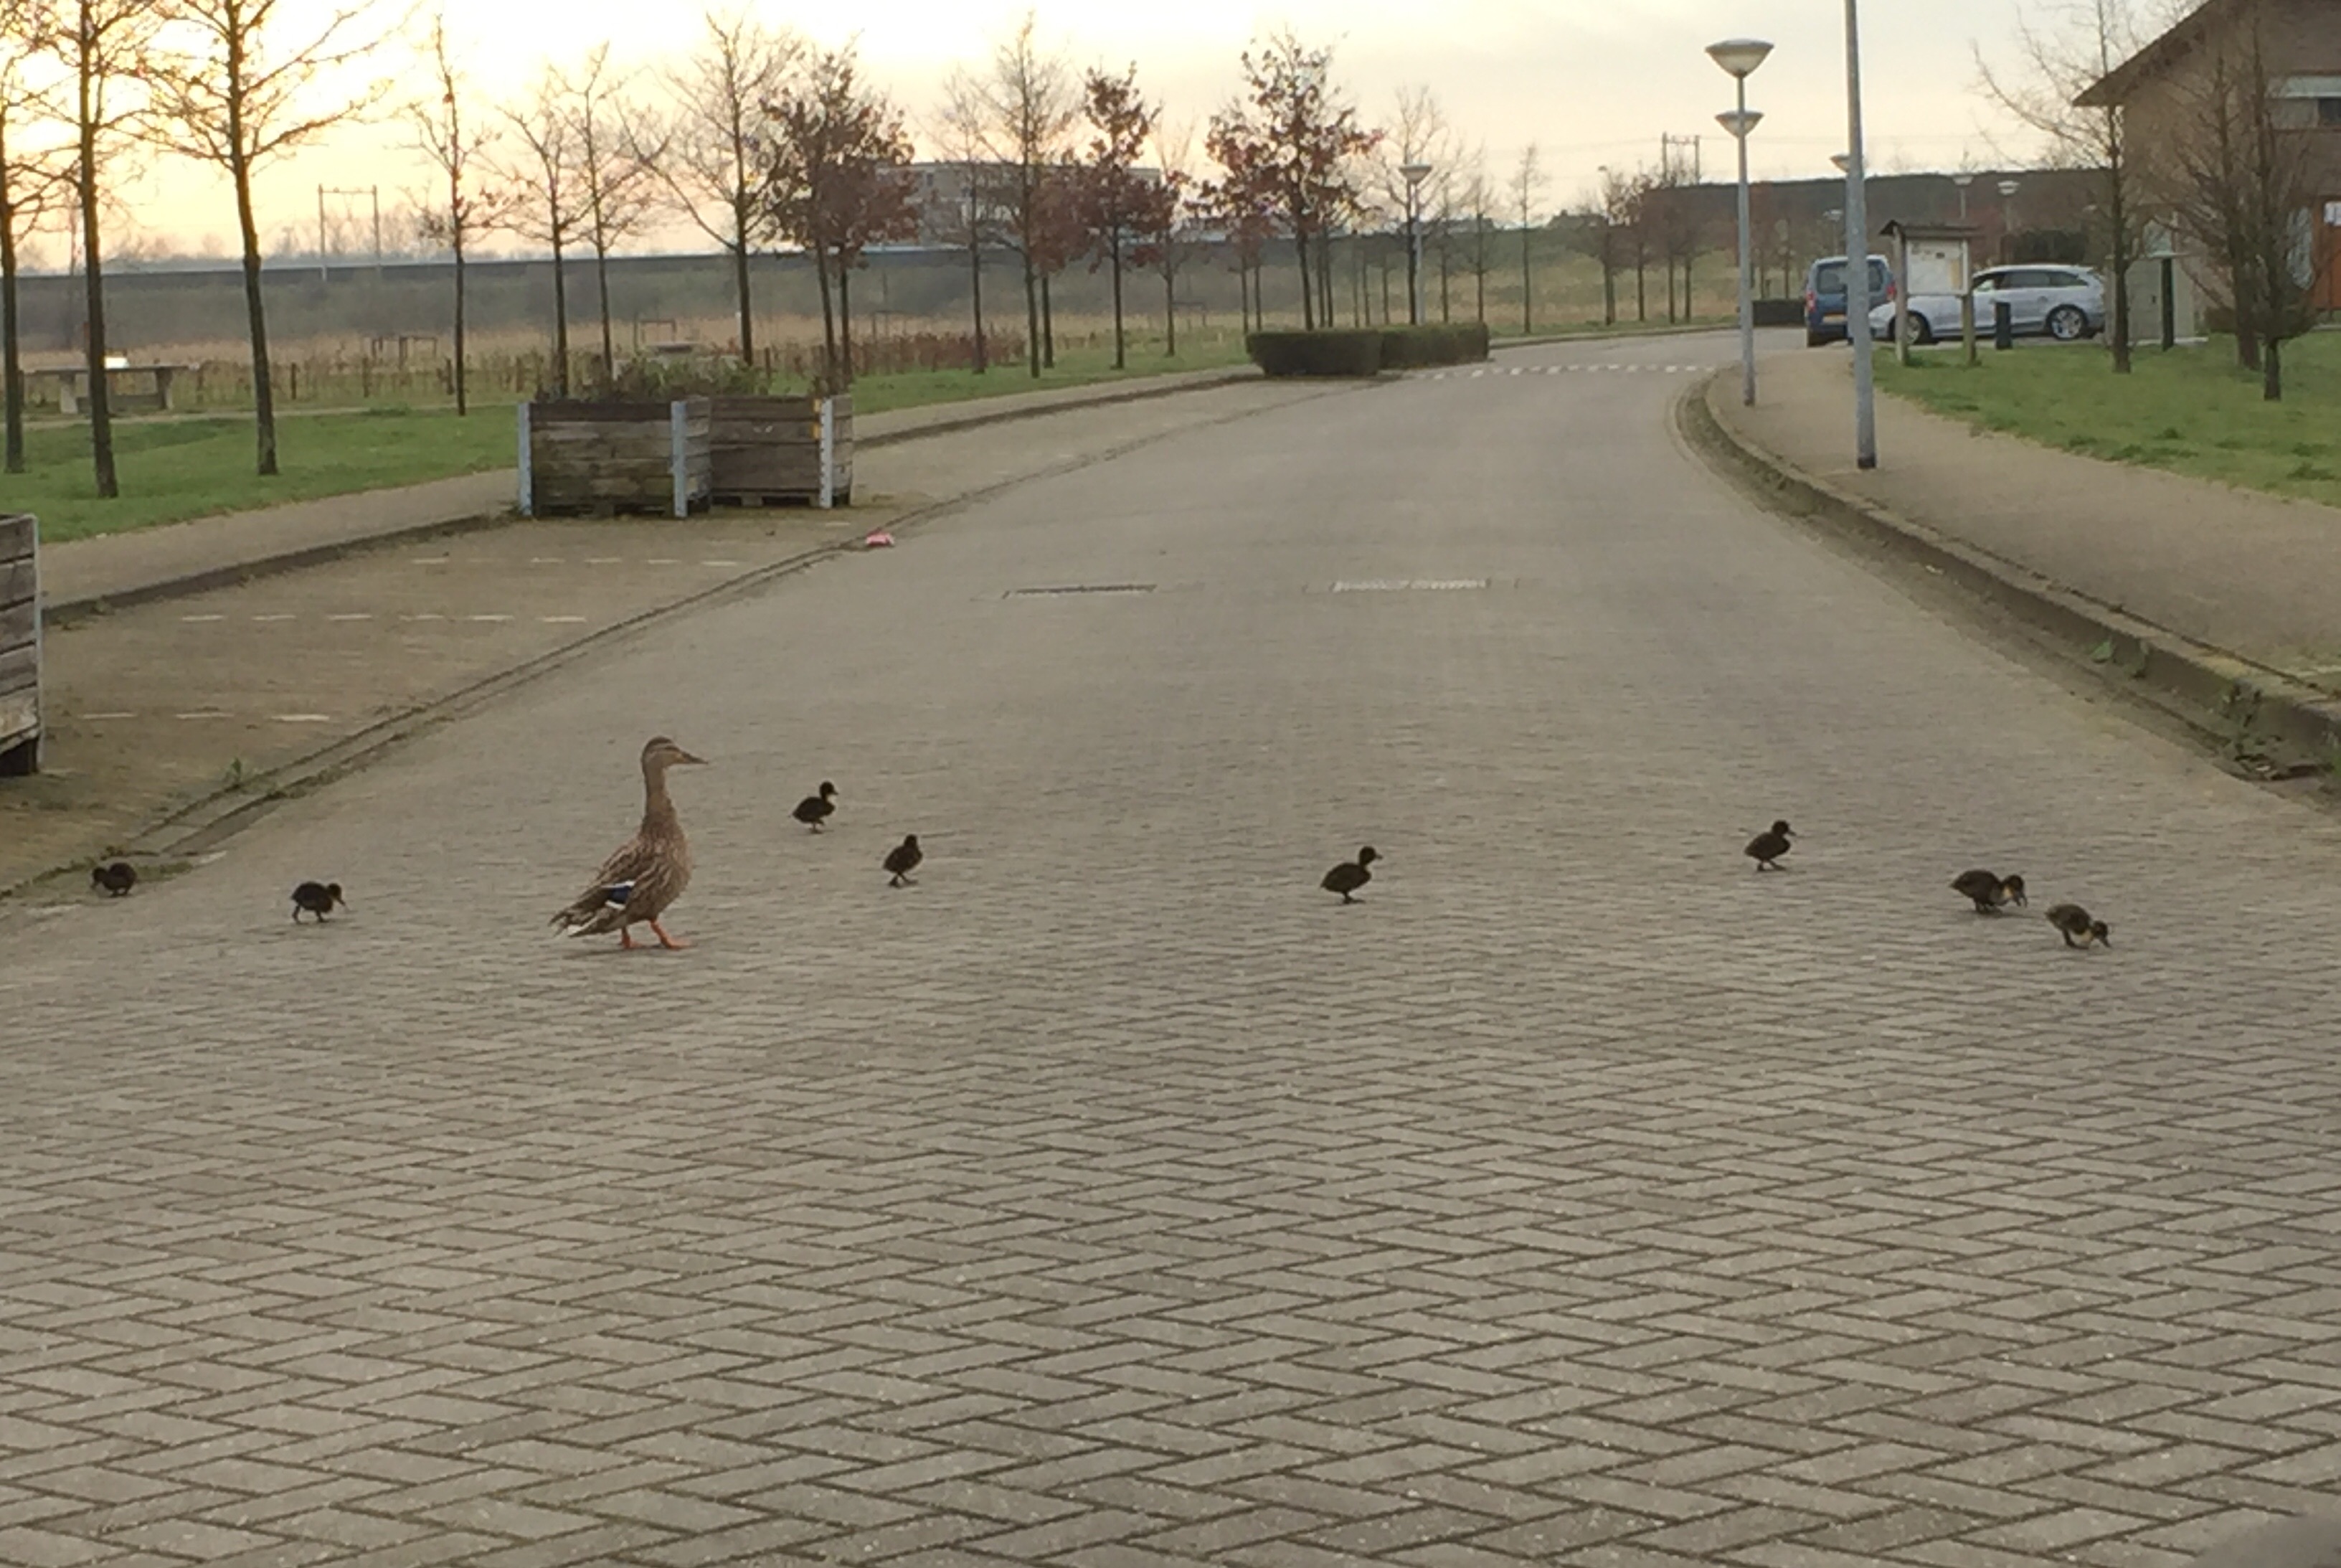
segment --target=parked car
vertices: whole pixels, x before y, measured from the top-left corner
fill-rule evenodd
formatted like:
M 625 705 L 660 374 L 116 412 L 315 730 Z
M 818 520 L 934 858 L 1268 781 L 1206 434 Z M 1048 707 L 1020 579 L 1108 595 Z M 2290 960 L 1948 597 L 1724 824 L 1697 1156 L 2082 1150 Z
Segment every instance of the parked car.
M 1808 347 L 1846 339 L 1847 282 L 1846 257 L 1835 256 L 1818 259 L 1808 266 L 1804 294 L 1805 315 Z M 1869 289 L 1872 301 L 1891 301 L 1895 295 L 1892 271 L 1884 256 L 1869 256 Z
M 2017 335 L 2043 335 L 2067 342 L 2096 335 L 2105 329 L 2105 284 L 2097 274 L 2073 265 L 2007 265 L 1977 273 L 1974 285 L 1976 325 L 1979 335 L 1993 331 L 1996 303 L 2005 300 L 2010 305 L 2013 331 Z M 1913 293 L 1908 303 L 1913 341 L 1922 345 L 1958 335 L 1961 315 L 1957 294 Z M 1890 342 L 1895 330 L 1895 310 L 1890 303 L 1870 312 L 1873 337 Z

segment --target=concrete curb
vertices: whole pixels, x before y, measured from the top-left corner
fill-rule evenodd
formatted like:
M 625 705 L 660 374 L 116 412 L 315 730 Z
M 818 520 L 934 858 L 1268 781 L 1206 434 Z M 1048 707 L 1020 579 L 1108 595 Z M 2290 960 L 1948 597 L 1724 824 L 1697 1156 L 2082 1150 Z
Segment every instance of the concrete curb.
M 2302 683 L 2284 673 L 2151 623 L 2059 584 L 2024 566 L 1841 490 L 1799 469 L 1738 432 L 1712 404 L 1724 378 L 1720 372 L 1688 390 L 1676 404 L 1677 427 L 1687 444 L 1717 468 L 1763 494 L 1777 509 L 1913 560 L 2109 674 L 2125 677 L 2134 687 L 2239 759 L 2255 760 L 2262 774 L 2296 774 L 2341 764 L 2341 699 Z
M 304 546 L 255 558 L 189 572 L 127 590 L 70 600 L 45 600 L 43 613 L 47 621 L 62 623 L 159 600 L 188 594 L 332 561 L 365 550 L 488 529 L 514 520 L 509 509 L 391 527 L 384 531 Z M 1117 385 L 1092 396 L 1067 396 L 1062 402 L 1015 408 L 976 409 L 899 430 L 856 438 L 859 448 L 876 448 L 1001 424 L 1209 390 L 1260 377 L 1258 368 L 1247 365 L 1218 373 L 1182 373 L 1191 377 L 1168 385 Z

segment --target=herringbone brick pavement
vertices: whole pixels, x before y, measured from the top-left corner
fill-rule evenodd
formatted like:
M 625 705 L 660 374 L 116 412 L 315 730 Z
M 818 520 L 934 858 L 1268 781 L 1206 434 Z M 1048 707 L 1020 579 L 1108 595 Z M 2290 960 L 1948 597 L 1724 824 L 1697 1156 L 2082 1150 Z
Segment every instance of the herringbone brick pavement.
M 124 900 L 0 919 L 0 1561 L 15 1563 L 984 1563 L 1827 1568 L 2172 1565 L 2226 1531 L 2316 1503 L 2341 1471 L 2333 1017 L 2341 834 L 2049 684 L 1715 485 L 1668 444 L 1661 413 L 1681 379 L 1549 376 L 1404 384 L 1313 401 L 1026 487 L 904 541 L 656 632 L 283 811 L 204 867 Z M 547 940 L 542 923 L 632 822 L 633 752 L 659 729 L 714 761 L 675 780 L 702 870 L 672 924 L 698 948 L 629 954 Z M 1981 922 L 1942 884 L 1980 862 L 2108 916 L 2112 951 L 2068 953 L 2037 917 Z M 294 929 L 282 890 L 312 874 L 349 884 L 349 917 Z M 1354 909 L 1315 890 L 1323 868 L 1370 841 L 1388 857 Z M 1752 875 L 1738 844 L 1782 814 L 1805 834 L 1781 875 Z M 807 836 L 785 814 L 822 776 L 842 791 L 835 829 Z M 917 888 L 888 891 L 877 859 L 906 830 L 929 849 Z

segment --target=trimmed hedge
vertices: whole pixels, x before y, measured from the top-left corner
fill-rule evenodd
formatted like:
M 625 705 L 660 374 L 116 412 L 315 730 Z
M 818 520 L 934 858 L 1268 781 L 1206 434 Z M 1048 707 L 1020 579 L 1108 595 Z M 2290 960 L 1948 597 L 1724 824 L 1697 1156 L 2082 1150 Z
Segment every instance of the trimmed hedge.
M 1477 322 L 1373 329 L 1324 329 L 1314 331 L 1267 331 L 1249 335 L 1246 341 L 1249 355 L 1269 376 L 1371 376 L 1380 371 L 1475 362 L 1488 358 L 1490 333 L 1484 323 Z
M 1380 367 L 1382 333 L 1375 330 L 1339 330 L 1299 331 L 1284 330 L 1252 333 L 1246 337 L 1249 356 L 1270 376 L 1373 376 Z
M 1381 369 L 1401 369 L 1484 361 L 1489 357 L 1490 331 L 1484 322 L 1476 322 L 1388 328 L 1381 331 Z

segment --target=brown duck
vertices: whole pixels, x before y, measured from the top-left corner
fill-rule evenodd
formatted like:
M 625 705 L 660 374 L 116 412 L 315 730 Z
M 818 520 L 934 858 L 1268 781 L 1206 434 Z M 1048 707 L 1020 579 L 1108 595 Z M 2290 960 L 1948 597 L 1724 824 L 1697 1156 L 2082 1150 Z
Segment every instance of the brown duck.
M 1994 914 L 2001 913 L 2005 905 L 2012 903 L 2019 906 L 2027 905 L 2024 879 L 2020 875 L 1998 876 L 1987 870 L 1975 869 L 1963 873 L 1949 884 L 1952 889 L 1973 901 L 1977 914 Z
M 672 765 L 704 764 L 665 736 L 655 736 L 644 744 L 641 759 L 646 803 L 640 830 L 604 862 L 593 883 L 573 903 L 554 915 L 550 923 L 572 936 L 617 932 L 625 949 L 634 947 L 629 929 L 635 924 L 647 924 L 662 948 L 679 949 L 688 945 L 666 934 L 659 920 L 687 888 L 692 868 L 688 844 L 667 789 L 666 774 Z
M 2093 918 L 2084 907 L 2072 904 L 2059 904 L 2047 911 L 2047 918 L 2059 932 L 2067 946 L 2085 948 L 2094 943 L 2109 948 L 2109 926 L 2106 922 Z

